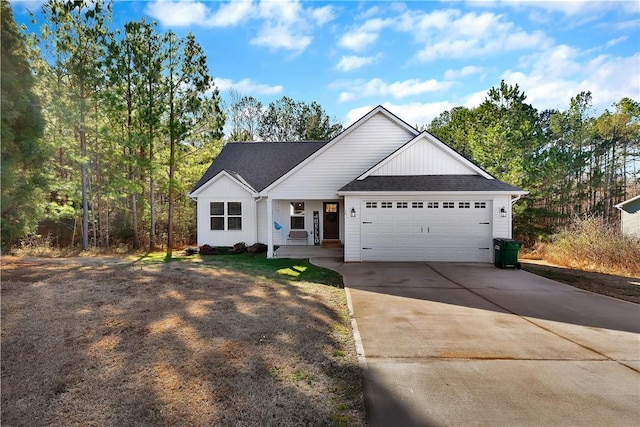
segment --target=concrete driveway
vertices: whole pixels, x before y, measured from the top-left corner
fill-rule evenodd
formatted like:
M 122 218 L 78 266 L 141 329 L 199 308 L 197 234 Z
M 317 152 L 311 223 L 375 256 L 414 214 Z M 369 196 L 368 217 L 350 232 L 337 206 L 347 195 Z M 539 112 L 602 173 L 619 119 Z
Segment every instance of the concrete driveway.
M 640 424 L 640 309 L 638 305 L 590 293 L 519 270 L 500 270 L 489 264 L 439 263 L 343 263 L 326 259 L 315 259 L 316 263 L 343 273 L 353 317 L 361 363 L 365 371 L 365 391 L 369 426 L 508 426 L 524 425 L 537 426 L 636 426 Z

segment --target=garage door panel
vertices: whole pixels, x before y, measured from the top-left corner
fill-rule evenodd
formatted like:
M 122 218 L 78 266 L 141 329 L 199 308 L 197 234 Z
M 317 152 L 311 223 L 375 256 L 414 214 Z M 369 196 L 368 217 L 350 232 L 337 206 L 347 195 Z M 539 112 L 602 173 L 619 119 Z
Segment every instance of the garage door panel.
M 397 208 L 403 204 L 395 201 L 385 203 L 386 208 L 381 208 L 383 201 L 378 201 L 377 208 L 366 208 L 363 203 L 361 232 L 362 244 L 362 259 L 372 261 L 466 261 L 491 262 L 491 235 L 492 235 L 490 202 L 447 202 L 445 207 L 444 201 L 425 200 L 406 203 L 407 208 Z

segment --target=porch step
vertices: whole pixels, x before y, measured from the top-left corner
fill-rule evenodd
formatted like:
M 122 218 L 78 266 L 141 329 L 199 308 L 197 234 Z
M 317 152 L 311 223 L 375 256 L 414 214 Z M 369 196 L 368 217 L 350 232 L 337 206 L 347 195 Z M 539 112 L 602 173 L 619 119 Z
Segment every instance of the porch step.
M 341 248 L 342 244 L 340 240 L 338 239 L 326 239 L 322 240 L 321 245 L 324 248 Z

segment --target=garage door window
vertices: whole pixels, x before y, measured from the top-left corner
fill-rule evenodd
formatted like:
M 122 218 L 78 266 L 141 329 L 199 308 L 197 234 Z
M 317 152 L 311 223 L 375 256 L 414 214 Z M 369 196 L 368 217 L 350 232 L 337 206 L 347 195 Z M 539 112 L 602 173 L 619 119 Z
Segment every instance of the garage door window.
M 408 202 L 397 202 L 396 207 L 399 209 L 404 209 L 408 208 Z
M 447 209 L 451 209 L 455 208 L 455 203 L 453 202 L 443 202 L 443 208 Z
M 477 209 L 482 209 L 486 208 L 486 202 L 475 202 L 474 204 L 474 208 Z
M 381 202 L 381 208 L 391 208 L 393 207 L 393 203 L 391 202 Z
M 469 209 L 470 207 L 470 202 L 459 202 L 458 207 L 462 209 Z
M 373 202 L 369 201 L 370 202 L 366 202 L 366 208 L 372 209 L 370 208 L 377 208 L 377 202 Z
M 435 209 L 439 208 L 439 202 L 428 202 L 427 204 L 427 208 L 430 209 Z
M 424 207 L 424 203 L 422 202 L 412 202 L 412 208 L 415 209 L 420 209 Z

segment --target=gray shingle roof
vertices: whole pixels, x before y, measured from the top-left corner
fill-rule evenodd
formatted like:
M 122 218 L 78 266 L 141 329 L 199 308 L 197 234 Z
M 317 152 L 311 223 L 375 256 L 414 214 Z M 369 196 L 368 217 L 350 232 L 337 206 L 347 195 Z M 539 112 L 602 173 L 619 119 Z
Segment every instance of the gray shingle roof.
M 394 192 L 417 191 L 421 192 L 440 191 L 457 192 L 490 191 L 514 191 L 518 192 L 523 191 L 521 188 L 505 183 L 496 179 L 488 179 L 478 175 L 422 175 L 418 176 L 369 176 L 362 180 L 355 180 L 340 189 L 339 192 Z
M 261 191 L 300 163 L 312 154 L 328 143 L 326 142 L 270 142 L 268 143 L 227 143 L 219 154 L 191 191 L 195 191 L 211 179 L 224 170 L 235 176 L 239 176 L 257 191 Z

